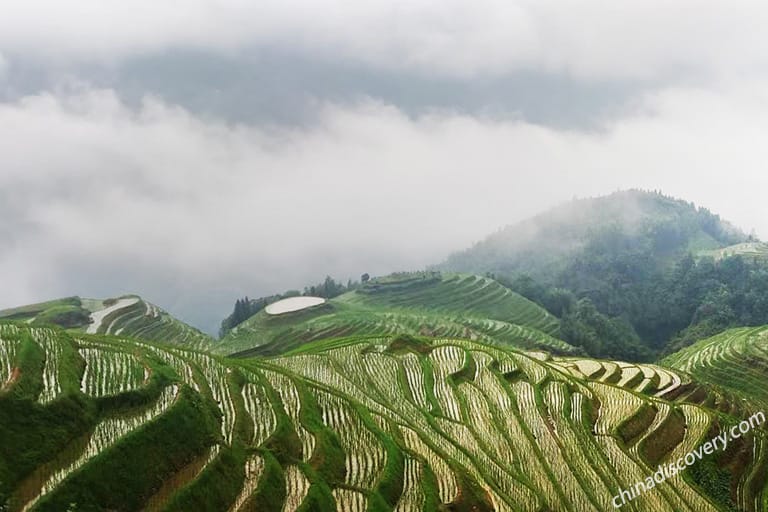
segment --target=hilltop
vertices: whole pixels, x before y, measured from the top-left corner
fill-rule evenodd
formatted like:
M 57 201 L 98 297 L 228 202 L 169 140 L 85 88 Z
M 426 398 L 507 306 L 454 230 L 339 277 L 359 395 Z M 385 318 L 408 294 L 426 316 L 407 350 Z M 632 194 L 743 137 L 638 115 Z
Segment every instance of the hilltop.
M 593 356 L 649 359 L 660 353 L 668 353 L 730 327 L 768 323 L 768 311 L 759 299 L 768 291 L 768 267 L 765 263 L 766 246 L 706 209 L 659 193 L 631 190 L 595 198 L 576 200 L 501 230 L 466 250 L 452 255 L 438 269 L 491 273 L 501 282 L 544 307 L 562 319 L 561 335 L 566 342 L 583 348 Z
M 488 277 L 463 274 L 442 274 L 438 272 L 415 272 L 395 274 L 373 279 L 355 289 L 311 307 L 275 315 L 263 309 L 230 331 L 215 348 L 218 352 L 229 354 L 237 352 L 241 355 L 274 355 L 290 350 L 314 340 L 353 335 L 390 335 L 396 333 L 462 337 L 492 343 L 529 348 L 540 348 L 559 353 L 576 353 L 580 352 L 558 339 L 559 321 L 544 309 Z
M 342 338 L 306 345 L 292 353 L 269 359 L 224 359 L 177 346 L 164 346 L 133 339 L 0 322 L 0 440 L 0 501 L 11 511 L 113 510 L 350 511 L 488 510 L 595 512 L 612 509 L 612 497 L 751 413 L 744 405 L 673 369 L 578 358 L 558 358 L 457 339 L 431 339 L 411 336 Z M 762 510 L 767 445 L 750 433 L 723 453 L 700 463 L 625 506 L 625 510 L 692 512 Z
M 515 224 L 507 226 L 466 250 L 451 255 L 440 267 L 451 271 L 511 273 L 523 272 L 542 282 L 555 282 L 560 274 L 570 268 L 574 261 L 582 260 L 597 250 L 610 253 L 622 250 L 651 255 L 657 268 L 675 262 L 677 257 L 693 252 L 721 249 L 727 246 L 748 241 L 748 236 L 710 211 L 683 200 L 668 197 L 659 193 L 630 190 L 599 197 L 574 200 Z M 591 274 L 598 269 L 587 269 L 577 279 L 586 288 L 597 276 Z
M 202 347 L 213 341 L 209 336 L 177 319 L 161 308 L 135 295 L 126 295 L 105 299 L 92 299 L 76 297 L 70 297 L 0 311 L 0 320 L 11 320 L 23 322 L 32 325 L 57 325 L 76 332 L 85 332 L 91 334 L 114 334 L 161 342 L 180 344 L 192 347 Z

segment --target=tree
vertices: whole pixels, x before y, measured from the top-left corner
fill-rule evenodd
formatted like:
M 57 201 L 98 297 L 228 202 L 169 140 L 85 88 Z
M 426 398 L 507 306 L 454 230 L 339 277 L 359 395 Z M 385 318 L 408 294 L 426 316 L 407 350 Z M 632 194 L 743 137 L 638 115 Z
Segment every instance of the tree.
M 548 311 L 557 317 L 561 318 L 575 307 L 576 301 L 575 295 L 569 290 L 562 288 L 552 288 L 554 289 L 547 290 L 542 298 L 542 304 Z
M 222 321 L 219 334 L 222 337 L 235 327 L 247 320 L 261 310 L 267 305 L 267 299 L 263 298 L 256 300 L 252 300 L 247 297 L 236 300 L 233 312 L 226 318 Z
M 561 332 L 563 339 L 572 345 L 581 347 L 590 355 L 594 357 L 607 357 L 640 361 L 650 359 L 650 351 L 641 345 L 639 337 L 628 322 L 620 317 L 610 318 L 599 312 L 593 303 L 588 299 L 580 299 L 573 308 L 564 315 L 561 324 Z
M 331 298 L 337 295 L 338 286 L 334 279 L 329 276 L 326 276 L 325 280 L 322 286 L 322 291 L 321 296 L 327 299 Z
M 367 273 L 365 273 L 361 275 L 361 282 L 363 283 L 367 283 L 370 279 L 370 275 Z

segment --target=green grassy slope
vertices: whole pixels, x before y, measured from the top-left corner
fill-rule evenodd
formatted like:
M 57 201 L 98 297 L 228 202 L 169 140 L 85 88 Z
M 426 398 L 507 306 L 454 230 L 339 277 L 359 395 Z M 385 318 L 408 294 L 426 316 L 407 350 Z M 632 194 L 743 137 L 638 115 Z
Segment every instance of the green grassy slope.
M 273 355 L 309 341 L 338 336 L 403 333 L 462 337 L 524 348 L 541 348 L 558 353 L 577 353 L 576 349 L 557 339 L 559 321 L 539 306 L 504 287 L 490 278 L 460 274 L 415 273 L 389 276 L 371 281 L 361 288 L 332 299 L 325 304 L 301 311 L 279 315 L 270 315 L 262 311 L 231 331 L 215 349 L 223 353 L 236 353 L 260 347 L 249 354 Z
M 708 382 L 735 393 L 756 406 L 768 410 L 768 387 L 765 382 L 768 377 L 768 326 L 731 329 L 713 337 L 700 341 L 695 344 L 665 358 L 662 362 L 667 366 L 687 372 L 701 381 Z
M 612 510 L 611 497 L 708 438 L 728 416 L 705 405 L 670 400 L 674 390 L 687 382 L 682 375 L 655 367 L 646 368 L 652 386 L 640 389 L 632 371 L 616 370 L 617 363 L 570 358 L 553 360 L 543 353 L 524 353 L 465 340 L 401 337 L 340 338 L 302 346 L 289 354 L 269 359 L 223 359 L 176 346 L 156 346 L 143 341 L 0 323 L 0 501 L 10 510 L 79 510 L 333 510 L 358 511 L 485 510 L 586 512 Z M 635 511 L 701 511 L 734 510 L 734 505 L 713 482 L 690 471 L 623 507 Z M 736 465 L 723 458 L 713 469 L 733 481 L 736 495 L 753 504 L 765 482 L 765 446 L 747 437 Z
M 211 337 L 177 319 L 162 309 L 133 294 L 109 299 L 88 299 L 77 297 L 71 297 L 12 309 L 0 310 L 0 320 L 11 320 L 25 322 L 31 325 L 57 325 L 78 332 L 88 332 L 102 334 L 115 334 L 137 338 L 184 345 L 192 347 L 204 347 L 213 341 Z

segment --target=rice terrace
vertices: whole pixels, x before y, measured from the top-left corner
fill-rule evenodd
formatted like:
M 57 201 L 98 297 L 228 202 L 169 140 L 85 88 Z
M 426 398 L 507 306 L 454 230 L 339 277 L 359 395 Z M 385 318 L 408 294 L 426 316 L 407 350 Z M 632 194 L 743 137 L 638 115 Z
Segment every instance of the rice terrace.
M 0 7 L 0 512 L 768 512 L 768 93 L 768 1 L 326 0 L 1 0 Z
M 654 362 L 595 358 L 563 339 L 564 324 L 550 312 L 491 277 L 434 270 L 370 278 L 333 297 L 277 297 L 217 340 L 187 326 L 136 295 L 104 300 L 70 298 L 3 311 L 0 323 L 0 490 L 5 511 L 117 510 L 328 511 L 404 511 L 467 510 L 596 512 L 617 509 L 639 511 L 765 511 L 768 450 L 763 424 L 756 424 L 709 456 L 704 456 L 640 493 L 632 488 L 697 450 L 709 440 L 730 432 L 768 407 L 765 379 L 768 366 L 768 327 L 735 328 L 699 342 Z

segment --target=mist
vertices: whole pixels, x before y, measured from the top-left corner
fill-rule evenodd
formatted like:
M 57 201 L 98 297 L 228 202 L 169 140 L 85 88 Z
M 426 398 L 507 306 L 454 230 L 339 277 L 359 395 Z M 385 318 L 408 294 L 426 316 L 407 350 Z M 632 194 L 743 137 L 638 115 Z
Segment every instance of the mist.
M 768 222 L 762 208 L 768 177 L 764 171 L 768 100 L 761 45 L 743 53 L 757 18 L 736 6 L 719 18 L 700 8 L 687 23 L 665 11 L 661 18 L 636 2 L 615 11 L 600 26 L 594 6 L 578 13 L 585 25 L 599 28 L 598 35 L 552 14 L 553 4 L 489 3 L 489 11 L 468 12 L 458 4 L 450 4 L 451 23 L 428 22 L 438 5 L 430 3 L 399 13 L 397 29 L 384 29 L 392 13 L 374 1 L 347 12 L 330 3 L 321 17 L 308 6 L 291 12 L 275 4 L 262 7 L 268 19 L 253 23 L 236 5 L 208 6 L 231 23 L 231 30 L 216 29 L 200 11 L 157 13 L 157 22 L 135 31 L 104 8 L 89 18 L 63 14 L 56 28 L 43 33 L 40 19 L 24 4 L 15 2 L 0 24 L 0 256 L 1 308 L 68 295 L 105 297 L 135 292 L 198 327 L 213 333 L 238 297 L 268 295 L 315 282 L 329 275 L 341 279 L 423 268 L 503 227 L 575 197 L 593 196 L 629 188 L 656 189 L 707 207 L 743 229 L 768 237 Z M 297 74 L 272 59 L 268 69 L 282 69 L 286 88 L 278 114 L 250 88 L 265 71 L 248 56 L 276 49 L 298 57 L 287 62 Z M 169 63 L 179 48 L 231 61 L 229 68 L 203 67 L 191 82 L 168 74 L 160 83 L 141 62 Z M 520 81 L 524 73 L 531 81 L 525 91 L 547 83 L 536 95 L 490 86 Z M 300 78 L 340 76 L 347 77 L 320 87 L 300 86 Z M 231 71 L 246 62 L 262 73 L 244 77 Z M 549 96 L 554 104 L 581 106 L 569 113 L 547 108 Z M 715 43 L 695 27 L 708 27 L 724 36 Z M 227 102 L 208 101 L 226 83 Z M 626 33 L 615 28 L 634 16 L 638 23 Z M 672 37 L 675 30 L 687 34 L 684 45 Z M 592 52 L 596 36 L 602 37 L 599 51 Z

